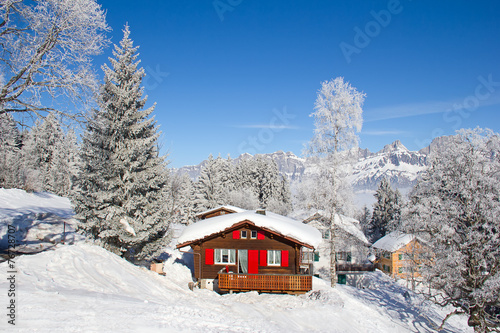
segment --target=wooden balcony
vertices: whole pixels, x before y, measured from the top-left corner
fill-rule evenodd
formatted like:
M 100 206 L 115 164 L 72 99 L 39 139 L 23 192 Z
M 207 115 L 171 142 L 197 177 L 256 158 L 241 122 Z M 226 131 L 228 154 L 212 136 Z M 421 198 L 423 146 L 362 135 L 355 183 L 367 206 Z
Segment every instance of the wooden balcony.
M 254 291 L 265 292 L 284 293 L 299 294 L 309 292 L 312 288 L 312 275 L 287 275 L 247 274 L 219 273 L 218 276 L 219 289 L 226 291 Z
M 376 267 L 372 264 L 354 264 L 348 263 L 342 264 L 336 263 L 336 268 L 337 274 L 353 274 L 374 271 Z

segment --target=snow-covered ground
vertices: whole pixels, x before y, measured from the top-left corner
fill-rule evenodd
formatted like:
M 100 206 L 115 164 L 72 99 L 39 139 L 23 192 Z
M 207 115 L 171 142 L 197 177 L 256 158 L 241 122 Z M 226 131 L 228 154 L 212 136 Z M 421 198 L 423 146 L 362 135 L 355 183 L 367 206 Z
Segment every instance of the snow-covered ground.
M 14 249 L 18 252 L 27 253 L 39 252 L 51 247 L 60 242 L 64 239 L 66 243 L 72 243 L 76 240 L 82 240 L 83 237 L 75 233 L 76 221 L 72 217 L 74 213 L 69 199 L 57 196 L 53 194 L 44 192 L 40 193 L 28 193 L 19 189 L 6 189 L 0 188 L 0 251 L 4 251 L 8 246 L 8 225 L 15 229 L 15 239 L 19 245 Z
M 165 277 L 129 263 L 123 259 L 97 246 L 78 241 L 73 245 L 56 245 L 53 250 L 33 255 L 26 255 L 15 258 L 13 263 L 15 279 L 16 331 L 23 332 L 432 332 L 447 312 L 410 293 L 410 297 L 402 296 L 407 290 L 379 272 L 367 274 L 362 284 L 364 289 L 340 285 L 333 289 L 321 279 L 314 279 L 314 290 L 306 295 L 297 296 L 250 293 L 219 295 L 211 291 L 197 289 L 190 291 L 187 283 L 191 281 L 191 272 L 184 262 L 190 261 L 189 255 L 170 249 L 166 249 Z M 0 331 L 15 328 L 8 323 L 6 306 L 10 303 L 6 291 L 13 286 L 7 279 L 12 268 L 7 261 L 0 265 L 0 307 L 4 309 L 0 322 Z M 452 317 L 443 332 L 471 332 L 464 317 Z M 0 203 L 0 215 L 4 213 Z

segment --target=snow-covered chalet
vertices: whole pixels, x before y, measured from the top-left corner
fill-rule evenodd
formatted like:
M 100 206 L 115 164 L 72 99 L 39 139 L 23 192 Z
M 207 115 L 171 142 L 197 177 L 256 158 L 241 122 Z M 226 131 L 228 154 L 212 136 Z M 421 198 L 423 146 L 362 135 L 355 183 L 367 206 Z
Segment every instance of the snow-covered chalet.
M 197 215 L 201 220 L 185 228 L 178 240 L 177 248 L 186 250 L 190 247 L 194 257 L 194 275 L 201 288 L 213 289 L 223 291 L 250 291 L 286 293 L 291 293 L 295 294 L 304 293 L 312 289 L 312 260 L 310 255 L 321 241 L 321 233 L 315 228 L 294 220 L 265 210 L 249 211 L 227 206 L 222 206 Z

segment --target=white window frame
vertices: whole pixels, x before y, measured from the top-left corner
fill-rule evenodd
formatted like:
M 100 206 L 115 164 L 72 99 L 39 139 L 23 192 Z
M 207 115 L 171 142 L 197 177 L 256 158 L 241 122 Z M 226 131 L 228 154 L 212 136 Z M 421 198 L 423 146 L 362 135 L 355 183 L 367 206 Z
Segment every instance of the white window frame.
M 236 250 L 232 249 L 214 249 L 214 264 L 227 265 L 232 265 L 236 264 Z M 224 256 L 227 256 L 227 261 L 224 261 Z
M 248 231 L 246 230 L 241 230 L 240 233 L 240 238 L 243 239 L 247 239 L 248 237 Z
M 258 237 L 258 232 L 255 230 L 251 230 L 250 237 L 252 239 L 257 239 Z
M 281 250 L 268 250 L 267 253 L 267 265 L 270 266 L 281 266 Z

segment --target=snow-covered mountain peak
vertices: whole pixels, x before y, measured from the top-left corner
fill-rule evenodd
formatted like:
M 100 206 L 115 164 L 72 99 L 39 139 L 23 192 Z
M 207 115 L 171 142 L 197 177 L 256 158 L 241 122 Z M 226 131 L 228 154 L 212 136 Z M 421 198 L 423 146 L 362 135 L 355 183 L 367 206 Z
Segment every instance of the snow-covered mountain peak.
M 254 156 L 249 153 L 244 153 L 242 154 L 237 158 L 242 159 L 246 159 L 251 158 Z
M 376 154 L 383 153 L 390 153 L 395 151 L 399 151 L 408 152 L 410 151 L 399 141 L 401 140 L 397 140 L 392 143 L 384 146 L 385 147 Z

